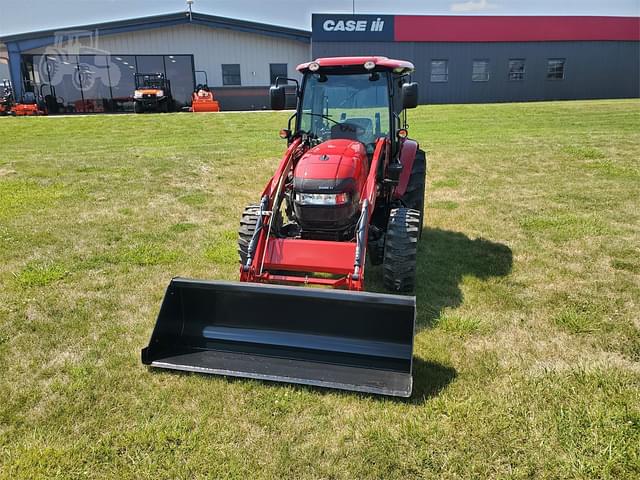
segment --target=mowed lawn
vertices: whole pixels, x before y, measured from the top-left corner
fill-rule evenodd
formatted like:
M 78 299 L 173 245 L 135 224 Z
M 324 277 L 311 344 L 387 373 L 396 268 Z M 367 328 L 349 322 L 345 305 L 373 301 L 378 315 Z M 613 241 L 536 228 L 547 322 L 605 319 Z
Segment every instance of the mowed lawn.
M 236 227 L 244 204 L 257 201 L 285 146 L 276 133 L 286 123 L 287 113 L 182 114 L 0 119 L 0 479 L 70 478 L 121 479 L 261 478 L 392 479 L 437 478 L 589 478 L 634 479 L 640 477 L 640 100 L 419 107 L 409 114 L 410 131 L 428 153 L 427 211 L 419 255 L 413 397 L 401 400 L 296 386 L 151 370 L 140 364 L 140 349 L 147 344 L 165 288 L 172 276 L 237 280 Z M 381 269 L 368 268 L 370 289 L 381 290 Z

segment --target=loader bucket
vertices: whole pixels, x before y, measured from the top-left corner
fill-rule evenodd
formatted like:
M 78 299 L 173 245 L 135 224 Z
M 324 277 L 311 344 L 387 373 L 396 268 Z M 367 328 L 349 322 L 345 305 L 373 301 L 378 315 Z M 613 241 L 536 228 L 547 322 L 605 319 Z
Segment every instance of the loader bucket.
M 293 383 L 404 397 L 410 396 L 412 388 L 411 372 L 415 314 L 415 298 L 406 296 L 248 283 L 205 281 L 174 278 L 167 289 L 149 345 L 142 350 L 142 362 L 153 367 Z

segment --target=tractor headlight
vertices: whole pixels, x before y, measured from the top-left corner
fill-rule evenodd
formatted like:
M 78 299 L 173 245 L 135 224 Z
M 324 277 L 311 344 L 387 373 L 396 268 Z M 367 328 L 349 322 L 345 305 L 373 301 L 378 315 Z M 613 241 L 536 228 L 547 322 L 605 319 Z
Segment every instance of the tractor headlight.
M 135 90 L 134 93 L 134 98 L 138 99 L 143 97 L 143 93 L 141 91 L 137 90 Z
M 297 202 L 302 205 L 342 205 L 347 203 L 350 201 L 350 197 L 349 193 L 329 194 L 296 193 L 296 198 Z
M 156 97 L 160 97 L 164 96 L 164 94 L 163 90 L 158 90 L 156 93 Z

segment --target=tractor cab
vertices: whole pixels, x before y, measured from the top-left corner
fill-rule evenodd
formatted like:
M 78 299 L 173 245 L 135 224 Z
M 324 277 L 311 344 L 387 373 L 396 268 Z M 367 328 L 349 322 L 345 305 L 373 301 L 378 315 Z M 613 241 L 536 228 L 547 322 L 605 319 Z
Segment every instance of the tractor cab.
M 305 78 L 301 106 L 297 123 L 297 130 L 308 135 L 313 143 L 321 143 L 328 140 L 345 139 L 361 142 L 369 155 L 373 154 L 376 139 L 388 136 L 390 131 L 390 115 L 387 72 L 372 72 L 370 73 L 335 74 L 327 73 L 310 73 Z
M 152 112 L 166 112 L 173 111 L 174 107 L 174 103 L 172 95 L 170 81 L 161 73 L 135 73 L 134 109 L 135 113 Z
M 334 139 L 344 138 L 361 141 L 370 157 L 379 138 L 386 138 L 395 146 L 407 132 L 402 130 L 406 125 L 405 109 L 415 107 L 417 103 L 417 84 L 408 81 L 414 65 L 405 61 L 388 59 L 384 57 L 341 57 L 318 60 L 300 65 L 298 69 L 303 75 L 301 87 L 297 93 L 299 100 L 295 116 L 295 131 L 289 136 L 303 135 L 311 145 Z M 271 92 L 272 109 L 283 109 L 284 87 L 276 83 Z

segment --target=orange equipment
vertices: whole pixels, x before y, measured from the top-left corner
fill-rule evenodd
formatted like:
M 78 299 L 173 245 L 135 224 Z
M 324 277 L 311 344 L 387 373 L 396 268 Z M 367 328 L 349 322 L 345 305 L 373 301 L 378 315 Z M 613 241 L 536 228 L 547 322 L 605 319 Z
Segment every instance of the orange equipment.
M 215 100 L 214 95 L 208 88 L 209 87 L 203 86 L 206 87 L 199 90 L 193 92 L 192 97 L 192 106 L 189 111 L 196 112 L 219 112 L 220 110 L 219 102 Z
M 9 81 L 5 79 L 0 87 L 0 115 L 3 116 L 10 114 L 12 108 L 14 103 L 13 100 L 13 91 L 11 85 Z
M 30 116 L 45 115 L 47 114 L 46 109 L 41 109 L 37 98 L 34 92 L 25 92 L 22 98 L 22 101 L 14 104 L 11 110 L 10 114 L 16 116 Z
M 39 109 L 37 104 L 17 104 L 11 109 L 11 114 L 15 116 L 30 116 L 45 115 L 45 112 Z
M 206 72 L 202 71 L 197 71 L 195 72 L 204 74 L 204 78 L 205 80 L 203 84 L 198 84 L 192 94 L 192 105 L 188 110 L 192 112 L 219 112 L 220 110 L 219 102 L 215 100 L 214 94 L 210 89 L 208 85 L 207 76 Z

